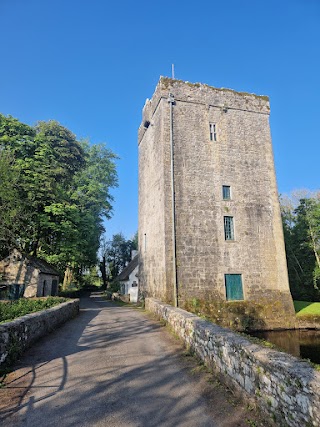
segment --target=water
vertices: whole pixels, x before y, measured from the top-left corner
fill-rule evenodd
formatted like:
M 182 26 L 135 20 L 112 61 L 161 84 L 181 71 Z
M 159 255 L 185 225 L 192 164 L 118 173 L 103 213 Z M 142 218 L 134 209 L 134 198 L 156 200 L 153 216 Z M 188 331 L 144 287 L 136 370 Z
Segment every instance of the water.
M 280 349 L 295 356 L 307 359 L 315 363 L 320 364 L 320 330 L 287 330 L 283 331 L 259 331 L 251 332 L 250 335 L 266 340 L 276 345 Z

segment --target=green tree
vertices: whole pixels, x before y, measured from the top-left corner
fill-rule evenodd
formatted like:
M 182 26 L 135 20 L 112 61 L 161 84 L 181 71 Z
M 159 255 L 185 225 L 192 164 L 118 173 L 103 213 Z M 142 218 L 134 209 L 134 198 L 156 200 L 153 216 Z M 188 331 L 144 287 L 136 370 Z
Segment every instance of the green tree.
M 6 117 L 0 114 L 0 225 L 0 256 L 3 257 L 14 247 L 22 248 L 23 244 L 23 240 L 21 234 L 22 229 L 25 235 L 29 233 L 32 222 L 32 211 L 29 207 L 27 201 L 27 195 L 23 188 L 23 178 L 24 172 L 21 163 L 25 159 L 32 157 L 34 147 L 33 140 L 35 136 L 35 130 L 31 127 L 20 122 L 16 119 L 10 116 Z
M 63 205 L 59 204 L 52 205 L 47 208 L 52 222 L 51 227 L 57 224 L 56 233 L 52 235 L 56 241 L 49 241 L 45 251 L 48 261 L 67 265 L 64 283 L 64 287 L 68 286 L 71 281 L 79 279 L 83 270 L 96 264 L 101 234 L 105 231 L 103 224 L 104 220 L 110 218 L 112 209 L 112 198 L 109 188 L 117 186 L 117 176 L 115 163 L 116 155 L 102 144 L 90 146 L 87 140 L 81 143 L 87 165 L 74 175 L 73 185 L 66 194 L 68 202 Z
M 137 243 L 134 238 L 127 240 L 122 233 L 118 233 L 113 235 L 111 241 L 104 240 L 101 245 L 102 259 L 100 263 L 100 269 L 105 286 L 107 286 L 107 282 L 111 282 L 116 279 L 116 278 L 131 260 L 131 251 L 137 249 Z
M 110 188 L 117 185 L 117 177 L 115 163 L 116 156 L 102 144 L 90 145 L 88 141 L 78 142 L 72 133 L 55 121 L 39 122 L 34 128 L 20 123 L 17 119 L 0 115 L 0 146 L 2 153 L 0 160 L 0 169 L 5 172 L 0 175 L 2 190 L 7 189 L 0 194 L 0 207 L 4 217 L 3 224 L 11 224 L 13 217 L 18 219 L 15 228 L 8 228 L 1 234 L 0 241 L 3 245 L 0 250 L 5 251 L 15 246 L 28 253 L 39 256 L 56 265 L 61 271 L 65 271 L 65 281 L 66 285 L 80 277 L 83 270 L 90 267 L 96 263 L 100 237 L 104 230 L 103 221 L 111 216 L 112 198 L 109 192 Z
M 17 186 L 19 178 L 19 175 L 13 167 L 14 163 L 14 157 L 11 151 L 5 148 L 0 146 L 0 225 L 0 256 L 1 258 L 7 255 L 9 251 L 17 245 L 17 239 L 18 231 L 21 226 L 21 220 L 24 216 L 23 207 L 19 199 L 19 194 L 17 190 Z
M 320 268 L 319 262 L 320 248 L 320 201 L 319 194 L 304 191 L 300 191 L 298 195 L 294 194 L 289 197 L 281 198 L 281 207 L 287 258 L 289 278 L 291 291 L 295 299 L 310 300 L 319 300 Z

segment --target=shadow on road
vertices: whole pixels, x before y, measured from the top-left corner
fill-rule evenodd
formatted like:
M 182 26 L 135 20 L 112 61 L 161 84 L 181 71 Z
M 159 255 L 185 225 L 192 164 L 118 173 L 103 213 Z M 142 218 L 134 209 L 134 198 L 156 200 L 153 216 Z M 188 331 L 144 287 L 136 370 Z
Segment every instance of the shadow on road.
M 15 375 L 9 378 L 6 389 L 0 391 L 0 397 L 6 391 L 16 393 L 20 391 L 18 399 L 5 407 L 1 413 L 1 419 L 5 420 L 7 426 L 44 426 L 57 426 L 63 420 L 62 425 L 72 426 L 91 425 L 135 426 L 148 427 L 163 425 L 168 426 L 191 426 L 195 425 L 208 426 L 216 425 L 203 412 L 202 398 L 193 393 L 173 351 L 169 351 L 163 342 L 158 337 L 160 326 L 130 308 L 116 306 L 96 296 L 83 301 L 80 315 L 49 336 L 39 342 L 27 352 L 16 368 Z
M 13 372 L 9 375 L 6 381 L 6 387 L 0 390 L 1 401 L 0 408 L 0 420 L 4 420 L 11 415 L 25 406 L 32 406 L 35 400 L 33 396 L 29 397 L 29 402 L 22 403 L 32 388 L 36 380 L 38 372 L 45 369 L 51 361 L 56 360 L 60 361 L 58 384 L 53 392 L 39 400 L 53 396 L 64 388 L 68 375 L 68 367 L 67 356 L 88 350 L 88 346 L 78 346 L 79 340 L 88 324 L 99 314 L 100 310 L 87 297 L 81 302 L 80 307 L 84 305 L 87 307 L 81 309 L 79 316 L 69 321 L 49 335 L 42 338 L 29 349 L 24 354 L 19 361 L 15 364 Z
M 72 426 L 87 425 L 107 425 L 111 422 L 114 426 L 126 425 L 146 427 L 158 426 L 199 425 L 214 426 L 212 421 L 201 422 L 201 418 L 207 419 L 201 412 L 201 396 L 190 396 L 190 388 L 186 388 L 188 382 L 177 363 L 177 358 L 173 352 L 168 352 L 164 344 L 150 344 L 149 339 L 162 327 L 142 316 L 130 308 L 120 307 L 97 297 L 83 300 L 80 315 L 49 336 L 43 339 L 27 352 L 16 367 L 15 373 L 8 378 L 7 387 L 0 391 L 0 396 L 7 392 L 18 393 L 18 399 L 12 401 L 0 412 L 1 418 L 7 425 L 22 426 L 57 426 L 63 420 L 62 425 Z M 109 315 L 96 317 L 104 310 Z M 72 376 L 68 373 L 72 365 Z

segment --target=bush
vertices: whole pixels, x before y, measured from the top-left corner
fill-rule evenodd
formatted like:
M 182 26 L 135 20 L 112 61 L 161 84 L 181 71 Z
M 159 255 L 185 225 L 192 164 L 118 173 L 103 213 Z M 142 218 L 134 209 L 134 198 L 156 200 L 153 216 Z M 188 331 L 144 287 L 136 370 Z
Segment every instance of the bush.
M 68 298 L 73 298 L 71 299 L 80 298 L 82 291 L 83 290 L 78 289 L 75 289 L 71 290 L 60 290 L 58 293 L 59 297 Z
M 24 315 L 35 312 L 47 309 L 67 301 L 67 298 L 55 297 L 47 297 L 49 298 L 30 299 L 22 298 L 18 300 L 6 302 L 0 302 L 0 323 L 8 322 Z
M 112 293 L 117 292 L 119 292 L 120 288 L 120 283 L 117 281 L 113 281 L 113 283 L 112 281 L 107 289 L 108 291 Z

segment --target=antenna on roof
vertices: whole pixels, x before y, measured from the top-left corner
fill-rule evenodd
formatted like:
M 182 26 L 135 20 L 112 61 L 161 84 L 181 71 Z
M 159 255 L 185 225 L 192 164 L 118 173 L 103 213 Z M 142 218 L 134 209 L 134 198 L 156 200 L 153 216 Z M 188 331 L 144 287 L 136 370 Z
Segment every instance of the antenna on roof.
M 172 79 L 176 78 L 174 76 L 174 64 L 172 64 Z

